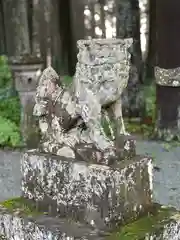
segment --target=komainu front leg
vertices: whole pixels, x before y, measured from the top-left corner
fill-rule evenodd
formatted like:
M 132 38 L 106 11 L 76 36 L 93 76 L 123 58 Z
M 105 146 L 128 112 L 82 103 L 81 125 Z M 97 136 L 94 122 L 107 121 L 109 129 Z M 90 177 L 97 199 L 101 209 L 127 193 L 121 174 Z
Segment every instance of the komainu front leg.
M 136 148 L 135 141 L 130 134 L 126 132 L 122 114 L 122 108 L 121 99 L 119 99 L 113 106 L 113 111 L 115 119 L 115 140 L 116 152 L 118 156 L 118 159 L 119 161 L 127 159 L 128 160 L 133 158 L 136 154 Z
M 108 149 L 112 148 L 113 144 L 106 136 L 101 125 L 101 106 L 98 100 L 94 94 L 88 89 L 82 89 L 84 90 L 79 93 L 78 105 L 79 104 L 81 116 L 86 125 L 88 129 L 89 135 L 91 140 L 96 146 L 99 150 L 104 151 Z
M 122 113 L 122 103 L 121 99 L 118 99 L 113 105 L 113 107 L 112 105 L 115 121 L 116 132 L 115 134 L 117 138 L 120 135 L 130 135 L 128 134 L 130 133 L 126 132 L 123 118 Z

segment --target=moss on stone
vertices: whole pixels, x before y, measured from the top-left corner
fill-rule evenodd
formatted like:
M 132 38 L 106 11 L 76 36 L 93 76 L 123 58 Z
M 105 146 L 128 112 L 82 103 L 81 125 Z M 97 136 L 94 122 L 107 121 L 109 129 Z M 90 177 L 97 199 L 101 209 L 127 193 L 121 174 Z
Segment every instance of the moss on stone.
M 20 198 L 16 198 L 10 199 L 0 203 L 0 206 L 7 209 L 10 213 L 17 213 L 22 216 L 36 216 L 42 214 L 43 214 L 43 212 L 39 212 L 36 207 L 35 203 L 29 203 L 31 202 L 21 197 Z
M 9 57 L 9 63 L 15 65 L 30 64 L 42 64 L 44 63 L 43 59 L 34 55 L 28 54 L 21 54 L 23 55 L 16 57 L 18 56 L 14 57 Z
M 134 134 L 142 136 L 144 138 L 152 138 L 154 130 L 154 125 L 152 124 L 144 124 L 146 123 L 142 124 L 140 120 L 136 121 L 136 119 L 131 119 L 131 121 L 129 121 L 129 120 L 125 118 L 124 121 L 125 123 L 125 127 L 127 131 L 128 132 L 132 134 Z
M 170 223 L 168 222 L 173 221 L 176 219 L 178 214 L 180 220 L 180 213 L 177 214 L 174 209 L 161 207 L 157 210 L 155 214 L 152 214 L 141 218 L 137 220 L 122 227 L 114 233 L 109 237 L 108 236 L 107 240 L 141 240 L 146 239 L 147 234 L 149 235 L 148 236 L 161 233 L 162 230 L 163 232 L 164 225 Z

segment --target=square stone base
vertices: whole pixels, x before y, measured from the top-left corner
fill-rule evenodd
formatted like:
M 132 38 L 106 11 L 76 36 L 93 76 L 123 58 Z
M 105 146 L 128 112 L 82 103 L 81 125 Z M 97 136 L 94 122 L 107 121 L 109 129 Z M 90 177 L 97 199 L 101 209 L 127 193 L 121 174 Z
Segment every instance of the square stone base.
M 94 230 L 86 225 L 79 223 L 68 220 L 70 219 L 53 218 L 49 216 L 42 213 L 34 214 L 31 212 L 32 215 L 25 215 L 25 213 L 18 213 L 19 209 L 15 209 L 10 211 L 4 207 L 0 207 L 0 239 L 3 240 L 46 240 L 132 240 L 176 240 L 180 239 L 180 213 L 174 209 L 164 208 L 160 207 L 159 210 L 151 214 L 152 215 L 145 216 L 120 228 L 118 232 L 111 233 Z
M 44 209 L 53 214 L 57 214 L 61 217 L 69 217 L 75 220 L 88 223 L 95 227 L 101 228 L 114 226 L 117 223 L 124 223 L 137 217 L 147 211 L 152 204 L 152 160 L 146 157 L 137 156 L 130 160 L 120 162 L 113 166 L 106 166 L 77 161 L 48 154 L 44 154 L 33 151 L 29 151 L 24 154 L 21 164 L 23 177 L 22 182 L 22 191 L 23 197 L 35 201 L 40 209 Z
M 23 216 L 17 213 L 10 213 L 7 209 L 0 207 L 0 239 L 5 240 L 44 240 L 99 240 L 103 240 L 105 237 L 100 235 L 106 235 L 106 233 L 101 234 L 89 227 L 79 223 L 71 222 L 66 219 L 62 219 L 54 218 L 41 214 L 36 216 Z
M 104 238 L 107 240 L 162 240 L 179 240 L 180 238 L 180 212 L 179 212 L 175 209 L 163 206 L 155 206 L 156 204 L 155 203 L 154 208 L 152 213 L 126 225 L 121 227 L 118 232 L 112 233 L 110 237 Z

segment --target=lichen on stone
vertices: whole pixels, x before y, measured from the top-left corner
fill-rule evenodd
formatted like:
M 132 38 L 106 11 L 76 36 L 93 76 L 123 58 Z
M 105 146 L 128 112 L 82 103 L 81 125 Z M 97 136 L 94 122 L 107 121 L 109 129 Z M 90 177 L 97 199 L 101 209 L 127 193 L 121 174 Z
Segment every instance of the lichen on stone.
M 179 67 L 171 69 L 166 69 L 158 67 L 155 67 L 155 71 L 156 83 L 163 86 L 169 86 L 176 87 L 180 86 L 180 69 Z
M 31 202 L 24 198 L 22 197 L 18 197 L 20 198 L 15 198 L 7 200 L 3 202 L 0 202 L 0 207 L 7 209 L 10 213 L 14 213 L 19 215 L 22 216 L 36 216 L 44 213 L 39 211 L 38 211 L 36 207 L 35 203 Z
M 157 205 L 152 213 L 137 220 L 122 227 L 118 230 L 118 229 L 107 238 L 107 240 L 149 240 L 153 239 L 151 240 L 159 239 L 157 240 L 166 239 L 168 240 L 168 227 L 170 227 L 172 222 L 174 224 L 172 227 L 175 225 L 179 226 L 179 230 L 180 228 L 180 221 L 179 223 L 180 217 L 180 213 L 176 212 L 176 210 L 171 208 L 163 207 L 161 207 Z M 169 238 L 169 240 L 171 239 L 173 238 Z M 175 229 L 177 229 L 176 226 Z M 180 230 L 179 231 L 180 234 Z
M 152 204 L 150 178 L 152 169 L 150 166 L 152 163 L 151 159 L 138 156 L 127 161 L 122 161 L 112 167 L 100 164 L 92 164 L 88 162 L 71 159 L 34 152 L 26 152 L 22 160 L 22 193 L 24 197 L 35 201 L 44 208 L 45 206 L 56 215 L 63 212 L 66 216 L 89 223 L 93 220 L 95 224 L 104 226 L 114 224 L 118 222 L 124 223 L 128 218 L 133 219 L 140 215 L 142 212 L 146 212 L 148 206 Z
M 59 150 L 65 146 L 78 153 L 81 151 L 85 152 L 84 143 L 93 146 L 91 151 L 93 155 L 89 159 L 98 154 L 100 158 L 94 157 L 94 161 L 108 165 L 113 162 L 122 160 L 122 156 L 123 146 L 116 148 L 118 141 L 116 141 L 119 135 L 128 135 L 125 129 L 122 113 L 122 102 L 121 97 L 122 93 L 126 87 L 129 77 L 131 55 L 129 48 L 133 42 L 132 38 L 104 40 L 106 39 L 78 40 L 77 45 L 79 50 L 78 57 L 78 62 L 76 66 L 76 70 L 71 88 L 66 88 L 63 84 L 56 72 L 50 67 L 45 69 L 40 79 L 36 94 L 36 103 L 34 109 L 34 114 L 39 120 L 39 124 L 42 135 L 41 147 L 45 152 L 49 152 L 58 155 L 62 156 Z M 103 112 L 107 113 L 105 116 L 105 130 L 101 123 Z M 116 128 L 115 133 L 113 130 L 110 119 L 114 121 Z M 83 156 L 85 161 L 85 155 L 89 155 L 88 151 Z M 106 129 L 110 132 L 108 134 L 104 133 Z M 111 114 L 107 114 L 110 109 Z

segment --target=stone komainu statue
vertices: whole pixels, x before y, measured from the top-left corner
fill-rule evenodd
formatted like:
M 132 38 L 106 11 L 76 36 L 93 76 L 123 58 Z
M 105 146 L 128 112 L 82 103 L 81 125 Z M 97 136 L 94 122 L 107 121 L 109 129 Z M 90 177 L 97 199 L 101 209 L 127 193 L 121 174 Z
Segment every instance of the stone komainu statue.
M 67 90 L 60 81 L 56 72 L 50 67 L 44 70 L 37 89 L 36 100 L 36 104 L 34 108 L 34 114 L 39 118 L 39 122 L 42 135 L 41 148 L 46 152 L 54 153 L 61 156 L 75 158 L 81 158 L 84 160 L 109 164 L 116 160 L 121 159 L 125 157 L 124 153 L 126 152 L 128 156 L 134 154 L 135 150 L 134 142 L 126 137 L 128 135 L 125 130 L 122 114 L 121 97 L 122 92 L 126 88 L 129 76 L 130 62 L 131 55 L 129 49 L 132 43 L 132 39 L 94 40 L 81 40 L 77 43 L 79 50 L 76 71 L 71 87 Z M 110 129 L 110 137 L 106 133 L 106 128 Z M 103 128 L 103 120 L 106 124 Z

